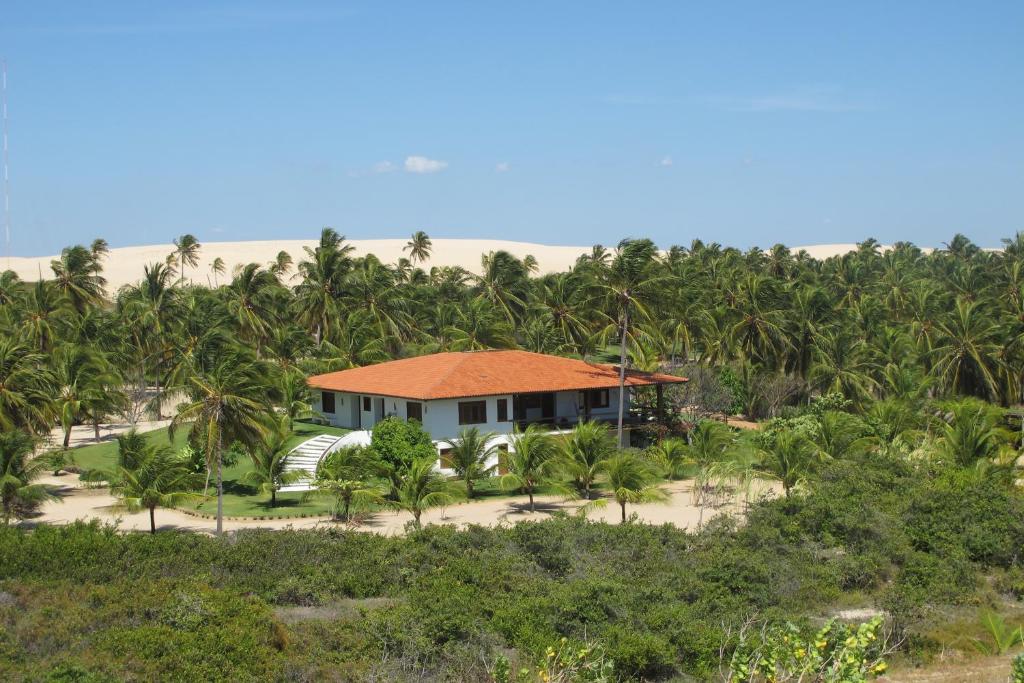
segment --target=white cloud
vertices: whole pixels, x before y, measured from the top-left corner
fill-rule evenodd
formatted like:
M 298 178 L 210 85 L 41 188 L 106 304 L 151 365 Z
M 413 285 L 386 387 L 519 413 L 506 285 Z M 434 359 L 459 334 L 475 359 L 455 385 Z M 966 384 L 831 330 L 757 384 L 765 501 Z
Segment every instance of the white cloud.
M 422 174 L 435 173 L 444 170 L 449 164 L 444 161 L 436 160 L 421 156 L 409 156 L 405 159 L 404 168 L 406 172 Z
M 509 171 L 510 167 L 509 163 L 505 162 L 499 162 L 495 167 L 495 171 L 499 173 L 503 173 Z
M 373 165 L 372 170 L 375 173 L 388 173 L 396 170 L 395 165 L 391 162 L 386 160 L 378 162 Z
M 730 111 L 743 112 L 835 112 L 866 111 L 873 109 L 872 105 L 861 97 L 852 96 L 841 87 L 833 85 L 814 85 L 761 94 L 740 96 L 728 95 L 717 95 L 700 98 L 704 102 Z
M 671 167 L 673 164 L 673 160 L 671 156 L 664 156 L 659 163 L 661 167 Z

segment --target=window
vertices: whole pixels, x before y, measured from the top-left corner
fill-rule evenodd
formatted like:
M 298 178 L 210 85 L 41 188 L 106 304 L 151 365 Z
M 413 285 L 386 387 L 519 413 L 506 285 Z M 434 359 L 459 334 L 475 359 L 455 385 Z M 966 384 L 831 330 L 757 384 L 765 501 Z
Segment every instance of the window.
M 336 412 L 335 398 L 335 394 L 332 392 L 322 391 L 321 403 L 323 412 L 332 414 Z
M 609 407 L 609 389 L 597 389 L 588 392 L 589 404 L 589 408 L 605 408 Z
M 497 400 L 497 422 L 509 422 L 508 411 L 508 400 L 503 398 Z
M 453 469 L 453 463 L 450 455 L 452 448 L 442 448 L 440 450 L 439 467 L 445 469 Z
M 362 410 L 365 412 L 370 412 L 372 408 L 371 407 L 371 398 L 367 396 L 362 396 Z
M 459 424 L 461 425 L 487 423 L 486 410 L 486 401 L 470 401 L 468 402 L 461 402 L 458 404 Z
M 412 402 L 410 401 L 406 403 L 406 420 L 415 420 L 422 423 L 422 404 L 418 402 Z

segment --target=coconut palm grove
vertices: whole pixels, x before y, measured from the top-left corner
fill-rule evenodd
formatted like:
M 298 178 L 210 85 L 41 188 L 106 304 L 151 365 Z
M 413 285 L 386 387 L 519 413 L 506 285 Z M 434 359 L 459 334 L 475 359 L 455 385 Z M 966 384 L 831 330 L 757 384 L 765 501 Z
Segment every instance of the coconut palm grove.
M 418 231 L 397 263 L 355 254 L 343 236 L 324 227 L 317 246 L 264 263 L 198 269 L 201 242 L 182 234 L 162 262 L 148 264 L 137 282 L 112 292 L 104 277 L 107 242 L 68 246 L 36 282 L 0 274 L 0 679 L 34 681 L 205 680 L 467 681 L 820 681 L 915 680 L 916 671 L 950 671 L 948 680 L 1024 680 L 1024 495 L 1019 467 L 1024 429 L 1024 233 L 1007 238 L 999 250 L 983 250 L 959 233 L 934 251 L 867 239 L 849 253 L 820 261 L 782 246 L 744 251 L 703 240 L 664 249 L 641 237 L 593 248 L 565 272 L 540 272 L 536 260 L 498 251 L 482 254 L 479 268 L 431 267 L 431 237 Z M 300 442 L 345 431 L 326 424 L 307 377 L 435 352 L 522 349 L 689 379 L 685 383 L 633 388 L 628 413 L 613 421 L 586 420 L 562 430 L 533 425 L 516 431 L 498 467 L 488 433 L 466 427 L 437 468 L 438 451 L 417 420 L 391 416 L 374 425 L 370 443 L 336 450 L 308 471 L 289 467 L 287 459 Z M 113 517 L 50 525 L 41 513 L 59 507 L 71 480 L 112 497 L 118 510 L 148 514 L 145 531 L 121 528 Z M 517 522 L 446 525 L 429 511 L 505 500 L 522 513 Z M 700 513 L 694 524 L 649 523 L 637 511 L 681 504 L 680 491 Z M 173 510 L 209 520 L 209 533 L 181 530 L 160 521 Z M 375 532 L 376 520 L 399 513 L 406 522 L 401 534 Z M 275 528 L 226 529 L 226 521 L 280 518 Z M 317 527 L 288 527 L 288 520 L 314 519 Z M 115 439 L 100 432 L 122 424 Z

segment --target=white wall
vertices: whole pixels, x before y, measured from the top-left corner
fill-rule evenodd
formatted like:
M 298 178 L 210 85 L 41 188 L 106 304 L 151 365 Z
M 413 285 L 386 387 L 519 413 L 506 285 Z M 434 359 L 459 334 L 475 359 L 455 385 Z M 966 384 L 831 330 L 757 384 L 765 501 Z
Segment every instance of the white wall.
M 435 440 L 453 438 L 457 436 L 464 428 L 475 427 L 482 433 L 510 433 L 513 429 L 513 408 L 511 395 L 459 399 L 441 399 L 424 402 L 423 422 L 425 428 Z M 486 414 L 487 422 L 474 425 L 458 425 L 458 403 L 466 401 L 478 401 L 483 400 L 487 403 Z M 497 402 L 500 397 L 507 400 L 507 415 L 510 421 L 504 422 L 497 422 Z
M 490 432 L 505 434 L 513 431 L 513 401 L 510 395 L 463 399 L 442 399 L 427 401 L 415 401 L 422 404 L 423 423 L 426 430 L 436 439 L 455 438 L 464 427 L 475 426 L 483 433 Z M 395 415 L 405 420 L 407 399 L 392 397 L 371 396 L 371 411 L 362 411 L 362 395 L 339 392 L 335 392 L 335 413 L 322 413 L 330 425 L 351 429 L 371 429 L 376 420 L 377 402 L 381 397 L 384 401 L 383 416 Z M 487 422 L 479 425 L 458 425 L 458 402 L 484 400 L 487 405 Z M 573 422 L 581 409 L 578 391 L 556 392 L 555 402 L 556 418 L 566 417 Z M 592 409 L 591 416 L 610 419 L 617 416 L 618 388 L 609 389 L 609 407 Z M 497 401 L 500 397 L 506 399 L 509 422 L 497 422 Z M 314 409 L 322 412 L 321 390 L 313 390 Z M 629 395 L 627 391 L 626 411 L 629 407 Z

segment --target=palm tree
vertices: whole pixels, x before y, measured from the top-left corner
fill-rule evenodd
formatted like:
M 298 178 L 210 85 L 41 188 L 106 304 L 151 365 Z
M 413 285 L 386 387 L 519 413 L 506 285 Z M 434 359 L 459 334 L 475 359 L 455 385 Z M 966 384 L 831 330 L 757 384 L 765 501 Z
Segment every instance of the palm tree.
M 32 434 L 43 434 L 49 431 L 55 411 L 52 396 L 56 382 L 51 371 L 44 364 L 46 357 L 9 338 L 0 336 L 0 431 L 7 432 L 22 429 Z
M 315 249 L 305 248 L 308 259 L 297 266 L 303 281 L 295 288 L 297 311 L 297 321 L 312 333 L 318 345 L 339 325 L 338 300 L 343 292 L 343 281 L 352 266 L 351 252 L 355 248 L 344 243 L 344 238 L 331 228 L 324 228 L 318 245 Z
M 762 449 L 761 469 L 763 476 L 779 481 L 783 487 L 786 497 L 790 497 L 793 489 L 803 483 L 822 459 L 822 453 L 809 438 L 793 431 L 782 431 L 777 434 L 772 442 Z
M 409 242 L 403 248 L 403 252 L 408 251 L 410 255 L 410 259 L 414 264 L 418 262 L 420 263 L 424 262 L 429 258 L 432 247 L 432 242 L 427 234 L 423 231 L 416 231 L 411 237 Z
M 412 463 L 405 472 L 400 473 L 396 492 L 397 500 L 393 503 L 397 508 L 412 513 L 415 529 L 421 528 L 420 517 L 426 509 L 447 504 L 452 500 L 445 478 L 434 469 L 434 459 L 420 459 Z
M 269 269 L 276 277 L 280 278 L 285 275 L 290 271 L 293 264 L 293 260 L 289 252 L 283 251 L 279 251 L 273 262 L 269 263 Z
M 190 377 L 184 388 L 188 397 L 168 427 L 171 438 L 182 425 L 190 424 L 194 440 L 201 445 L 209 468 L 216 466 L 217 510 L 217 534 L 223 533 L 223 454 L 225 446 L 237 442 L 251 449 L 263 439 L 268 431 L 265 418 L 272 413 L 276 387 L 272 379 L 273 367 L 237 350 L 227 350 L 209 371 Z
M 313 486 L 319 491 L 332 496 L 336 499 L 335 515 L 343 521 L 350 521 L 350 513 L 354 505 L 360 507 L 385 504 L 384 493 L 379 486 L 373 484 L 368 481 L 375 468 L 365 449 L 358 446 L 351 446 L 337 450 L 329 455 L 319 464 Z
M 174 453 L 170 447 L 148 444 L 138 453 L 134 453 L 128 458 L 121 458 L 118 467 L 109 480 L 112 495 L 119 499 L 120 505 L 130 511 L 148 510 L 152 535 L 156 533 L 155 512 L 156 507 L 172 507 L 202 497 L 194 492 L 201 482 L 201 476 L 192 471 L 187 460 Z
M 92 417 L 97 440 L 99 436 L 99 418 L 109 410 L 123 405 L 124 397 L 120 388 L 122 381 L 112 364 L 92 346 L 68 343 L 62 346 L 55 352 L 53 364 L 58 392 L 55 400 L 61 426 L 64 432 L 63 448 L 68 449 L 72 426 L 83 417 Z
M 836 411 L 828 411 L 820 416 L 817 433 L 813 437 L 822 454 L 831 458 L 836 459 L 847 457 L 867 447 L 868 428 L 862 420 L 852 414 Z
M 278 321 L 272 297 L 275 290 L 281 288 L 276 278 L 269 270 L 263 270 L 257 263 L 251 263 L 239 268 L 226 291 L 228 311 L 244 338 L 258 344 L 267 338 L 273 325 Z
M 555 484 L 556 471 L 559 464 L 558 449 L 551 436 L 535 424 L 531 424 L 522 432 L 517 432 L 511 436 L 510 451 L 505 462 L 509 472 L 501 477 L 501 486 L 506 489 L 520 489 L 529 496 L 529 509 L 531 513 L 535 511 L 534 494 L 539 486 Z
M 619 452 L 604 461 L 602 467 L 608 481 L 608 486 L 621 510 L 621 521 L 626 522 L 626 505 L 667 500 L 667 495 L 659 487 L 660 478 L 656 466 L 631 448 Z
M 652 460 L 659 463 L 667 476 L 673 479 L 678 479 L 683 477 L 688 469 L 695 464 L 689 445 L 684 438 L 673 437 L 664 439 L 650 448 L 650 455 Z
M 311 477 L 311 473 L 304 470 L 286 470 L 286 459 L 290 451 L 289 442 L 293 435 L 290 416 L 285 413 L 270 420 L 269 428 L 259 443 L 246 449 L 254 467 L 243 475 L 241 482 L 247 485 L 256 487 L 263 493 L 270 493 L 270 506 L 276 508 L 276 493 L 280 488 Z
M 65 296 L 75 310 L 81 313 L 86 307 L 100 304 L 103 300 L 106 281 L 100 274 L 103 270 L 99 264 L 97 254 L 82 246 L 78 245 L 62 249 L 60 259 L 51 261 L 51 268 L 55 276 L 54 286 Z
M 529 272 L 522 262 L 506 251 L 500 250 L 482 255 L 481 260 L 482 275 L 472 277 L 476 284 L 478 298 L 487 300 L 502 313 L 510 324 L 515 324 L 521 315 L 526 305 Z
M 179 284 L 183 282 L 185 277 L 185 266 L 197 267 L 199 260 L 199 253 L 201 246 L 196 237 L 190 234 L 185 234 L 180 237 L 173 240 L 176 258 L 181 268 Z
M 110 250 L 108 242 L 102 238 L 98 238 L 93 240 L 90 247 L 90 251 L 96 262 L 109 254 Z
M 867 343 L 846 327 L 823 332 L 818 335 L 814 352 L 814 359 L 809 376 L 811 383 L 823 393 L 838 392 L 855 403 L 859 408 L 870 399 L 872 391 L 877 388 L 877 382 L 872 376 L 876 368 L 867 353 Z
M 960 394 L 996 400 L 1000 395 L 998 377 L 1001 364 L 999 357 L 1004 338 L 1000 327 L 985 311 L 983 305 L 979 302 L 958 299 L 953 310 L 937 323 L 938 336 L 935 348 L 931 351 L 933 373 L 942 388 Z
M 515 346 L 515 341 L 507 322 L 498 315 L 490 302 L 484 299 L 473 299 L 464 307 L 458 309 L 455 314 L 456 319 L 446 331 L 446 335 L 451 338 L 451 349 L 461 351 L 482 350 L 492 348 L 507 348 Z
M 124 289 L 119 298 L 119 304 L 129 323 L 135 346 L 141 354 L 139 370 L 143 380 L 148 376 L 147 368 L 152 368 L 156 389 L 153 402 L 157 419 L 161 419 L 162 379 L 171 346 L 171 333 L 180 318 L 181 310 L 179 291 L 174 288 L 171 281 L 172 273 L 165 265 L 158 263 L 144 266 L 144 278 L 140 283 Z
M 35 349 L 43 353 L 51 351 L 57 337 L 57 330 L 66 316 L 68 299 L 50 281 L 38 280 L 31 288 L 25 299 L 23 328 L 21 333 L 23 338 L 33 345 Z
M 1005 461 L 1005 453 L 1012 450 L 1014 435 L 1001 426 L 1002 411 L 995 409 L 990 405 L 975 399 L 964 399 L 951 403 L 948 407 L 949 418 L 940 422 L 939 452 L 959 467 L 984 467 Z
M 623 240 L 619 245 L 615 256 L 607 270 L 601 286 L 613 317 L 608 330 L 618 337 L 620 349 L 618 404 L 617 443 L 621 446 L 623 442 L 626 367 L 629 341 L 634 332 L 636 323 L 646 320 L 649 316 L 649 307 L 659 287 L 664 287 L 671 278 L 653 274 L 652 269 L 657 251 L 655 245 L 649 240 Z
M 280 390 L 283 410 L 288 420 L 289 429 L 293 428 L 295 419 L 307 419 L 315 415 L 312 406 L 312 393 L 306 381 L 305 375 L 295 367 L 282 370 L 281 375 Z
M 475 427 L 470 427 L 462 430 L 458 437 L 449 441 L 450 449 L 447 457 L 451 467 L 465 484 L 467 496 L 471 500 L 474 496 L 474 481 L 490 476 L 496 465 L 488 465 L 489 461 L 494 458 L 498 450 L 497 445 L 492 443 L 495 434 L 489 433 L 482 433 Z
M 569 435 L 559 442 L 562 461 L 561 465 L 587 499 L 591 498 L 591 487 L 602 468 L 604 462 L 615 450 L 615 443 L 608 427 L 595 421 L 585 421 L 577 424 Z
M 226 266 L 224 260 L 219 256 L 214 258 L 211 264 L 211 271 L 214 276 L 214 286 L 218 288 L 218 276 L 223 275 L 226 271 Z
M 28 434 L 19 430 L 7 431 L 0 432 L 0 500 L 5 525 L 13 517 L 18 517 L 31 510 L 42 501 L 53 498 L 44 486 L 30 483 L 46 470 L 48 464 L 45 458 L 33 458 L 34 445 L 33 440 Z

